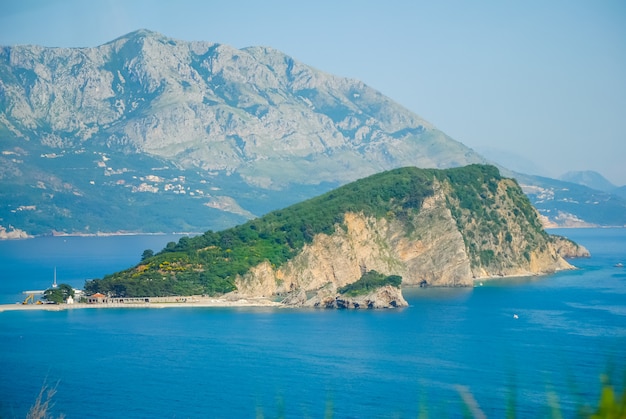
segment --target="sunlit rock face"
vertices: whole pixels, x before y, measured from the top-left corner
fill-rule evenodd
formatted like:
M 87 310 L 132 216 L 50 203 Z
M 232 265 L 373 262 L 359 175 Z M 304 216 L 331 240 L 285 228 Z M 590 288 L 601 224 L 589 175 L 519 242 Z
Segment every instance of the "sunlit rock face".
M 355 213 L 345 213 L 343 226 L 337 226 L 333 234 L 319 234 L 296 256 L 281 267 L 274 267 L 265 262 L 237 279 L 238 293 L 254 296 L 288 295 L 287 303 L 317 306 L 350 306 L 351 300 L 338 295 L 337 290 L 358 280 L 365 271 L 373 270 L 388 275 L 401 275 L 403 286 L 472 286 L 475 280 L 493 277 L 537 275 L 573 268 L 563 257 L 577 257 L 589 255 L 585 248 L 564 239 L 546 234 L 542 229 L 536 213 L 529 204 L 526 212 L 521 211 L 513 196 L 522 196 L 518 185 L 512 180 L 504 178 L 499 180 L 492 193 L 485 192 L 485 200 L 492 202 L 492 207 L 485 209 L 485 220 L 460 207 L 453 195 L 449 184 L 435 182 L 434 193 L 423 201 L 420 210 L 412 213 L 410 219 L 378 218 Z M 363 306 L 363 299 L 356 305 Z

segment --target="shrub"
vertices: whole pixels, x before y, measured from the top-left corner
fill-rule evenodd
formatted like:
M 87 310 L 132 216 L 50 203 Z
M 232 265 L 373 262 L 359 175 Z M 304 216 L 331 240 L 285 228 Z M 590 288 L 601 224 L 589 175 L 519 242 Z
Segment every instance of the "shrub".
M 397 275 L 392 275 L 386 276 L 374 270 L 372 270 L 363 274 L 359 280 L 353 283 L 340 288 L 338 290 L 340 294 L 344 294 L 350 296 L 364 295 L 381 287 L 388 285 L 399 287 L 401 284 L 402 278 Z

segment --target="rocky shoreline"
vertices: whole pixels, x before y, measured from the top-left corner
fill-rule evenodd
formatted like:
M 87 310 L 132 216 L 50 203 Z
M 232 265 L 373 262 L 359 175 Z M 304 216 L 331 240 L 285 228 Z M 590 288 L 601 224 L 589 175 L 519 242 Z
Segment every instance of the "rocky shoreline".
M 300 298 L 288 298 L 279 302 L 266 297 L 253 297 L 240 295 L 233 293 L 216 298 L 195 296 L 169 297 L 154 298 L 144 302 L 119 300 L 115 299 L 93 303 L 51 304 L 25 304 L 18 303 L 0 305 L 0 312 L 7 311 L 23 311 L 34 310 L 57 311 L 80 309 L 134 308 L 211 307 L 268 307 L 299 308 L 303 307 L 333 309 L 380 309 L 404 307 L 409 306 L 404 298 L 400 289 L 392 286 L 385 286 L 366 294 L 353 297 L 349 297 L 338 294 L 319 295 L 307 301 L 305 294 Z

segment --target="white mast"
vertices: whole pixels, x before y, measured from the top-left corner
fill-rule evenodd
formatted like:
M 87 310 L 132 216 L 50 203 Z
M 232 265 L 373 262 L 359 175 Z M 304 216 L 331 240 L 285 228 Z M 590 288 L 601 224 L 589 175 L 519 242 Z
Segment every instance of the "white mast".
M 56 273 L 56 265 L 54 268 L 54 282 L 53 280 L 52 288 L 57 288 Z

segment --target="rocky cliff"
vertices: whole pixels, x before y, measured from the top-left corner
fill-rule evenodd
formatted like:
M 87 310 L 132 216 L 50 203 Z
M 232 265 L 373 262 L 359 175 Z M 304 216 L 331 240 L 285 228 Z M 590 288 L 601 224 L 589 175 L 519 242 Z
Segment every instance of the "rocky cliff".
M 273 267 L 268 262 L 258 265 L 236 280 L 238 292 L 250 296 L 295 295 L 316 292 L 315 297 L 300 303 L 323 305 L 336 298 L 334 294 L 338 288 L 357 280 L 364 271 L 373 270 L 389 275 L 400 275 L 404 286 L 472 286 L 474 280 L 498 276 L 518 276 L 546 274 L 573 267 L 563 258 L 588 256 L 586 249 L 564 238 L 547 235 L 541 227 L 536 214 L 513 180 L 491 178 L 480 193 L 483 217 L 465 208 L 454 190 L 462 186 L 450 183 L 449 179 L 433 181 L 433 195 L 424 199 L 418 211 L 413 212 L 408 218 L 366 216 L 362 213 L 345 213 L 342 225 L 337 225 L 333 234 L 319 234 L 296 256 L 280 267 Z
M 401 292 L 400 288 L 391 286 L 385 286 L 377 289 L 364 295 L 358 296 L 354 296 L 336 295 L 332 293 L 321 291 L 314 297 L 304 302 L 303 305 L 318 308 L 353 309 L 371 309 L 394 308 L 407 307 L 408 305 Z

